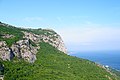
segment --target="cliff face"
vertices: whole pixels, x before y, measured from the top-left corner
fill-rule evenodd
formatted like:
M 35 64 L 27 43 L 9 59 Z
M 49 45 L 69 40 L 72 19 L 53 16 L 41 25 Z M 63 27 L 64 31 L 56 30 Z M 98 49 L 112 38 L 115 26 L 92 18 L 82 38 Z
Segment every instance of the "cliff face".
M 26 60 L 30 62 L 31 63 L 33 63 L 36 59 L 36 54 L 39 48 L 40 47 L 35 47 L 30 44 L 29 40 L 21 40 L 12 45 L 12 47 L 11 47 L 13 52 L 16 57 L 25 59 Z
M 56 48 L 61 51 L 65 53 L 67 53 L 67 50 L 61 37 L 59 37 L 61 36 L 56 33 L 53 34 L 52 32 L 48 30 L 49 35 L 45 34 L 47 33 L 39 35 L 33 33 L 23 32 L 24 34 L 24 38 L 29 39 L 35 43 L 37 46 L 38 44 L 38 43 L 42 41 L 48 43 Z
M 39 31 L 43 33 L 36 34 L 34 30 L 30 29 L 20 29 L 16 28 L 23 34 L 22 39 L 17 38 L 19 39 L 18 40 L 13 42 L 11 46 L 8 46 L 6 40 L 7 42 L 7 39 L 13 40 L 12 39 L 17 37 L 15 35 L 10 33 L 9 31 L 7 32 L 1 31 L 4 30 L 5 27 L 6 31 L 8 27 L 9 29 L 11 26 L 6 24 L 0 23 L 0 25 L 2 25 L 0 33 L 0 58 L 3 60 L 9 60 L 9 61 L 15 57 L 19 58 L 18 59 L 22 58 L 27 61 L 31 63 L 32 63 L 37 59 L 36 56 L 37 53 L 40 48 L 39 42 L 40 44 L 40 42 L 44 42 L 48 43 L 56 48 L 60 51 L 65 52 L 63 53 L 67 53 L 67 51 L 63 42 L 61 38 L 57 33 L 52 30 L 42 29 L 38 30 L 36 29 L 39 33 Z

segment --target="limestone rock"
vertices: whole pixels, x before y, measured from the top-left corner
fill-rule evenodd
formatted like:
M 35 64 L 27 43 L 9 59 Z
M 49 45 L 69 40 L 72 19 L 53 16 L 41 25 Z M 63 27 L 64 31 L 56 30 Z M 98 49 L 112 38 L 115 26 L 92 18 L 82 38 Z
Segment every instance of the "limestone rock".
M 63 41 L 61 37 L 59 36 L 61 35 L 59 35 L 52 30 L 50 29 L 46 29 L 49 34 L 48 36 L 47 33 L 43 34 L 37 35 L 33 33 L 25 32 L 26 31 L 23 32 L 25 36 L 23 37 L 29 39 L 36 43 L 42 42 L 41 41 L 41 40 L 47 43 L 48 43 L 56 48 L 61 51 L 65 53 L 67 53 L 67 50 Z M 44 30 L 45 30 L 45 29 L 44 28 Z
M 36 59 L 36 54 L 39 48 L 40 47 L 35 47 L 30 44 L 29 41 L 30 40 L 21 40 L 12 45 L 12 49 L 16 57 L 17 55 L 18 58 L 22 58 L 30 62 L 31 63 L 33 63 Z
M 8 34 L 2 34 L 2 38 L 13 38 L 15 36 Z
M 59 37 L 61 36 L 57 34 L 53 34 L 51 35 L 45 36 L 47 35 L 42 35 L 40 36 L 43 41 L 48 43 L 56 48 L 61 51 L 65 53 L 67 53 L 67 50 L 63 41 L 61 37 Z
M 36 43 L 39 43 L 40 42 L 39 35 L 37 35 L 33 33 L 29 32 L 30 33 L 23 31 L 22 32 L 24 33 L 24 37 L 23 38 L 29 39 Z
M 48 43 L 53 46 L 60 51 L 65 52 L 63 53 L 67 53 L 67 49 L 66 49 L 64 44 L 60 36 L 60 35 L 57 34 L 57 33 L 50 29 L 45 29 L 43 30 L 44 34 L 38 34 L 40 35 L 36 34 L 32 33 L 33 32 L 21 31 L 24 33 L 23 40 L 20 40 L 14 43 L 14 45 L 13 43 L 11 47 L 8 47 L 5 41 L 0 41 L 0 58 L 4 60 L 10 60 L 14 58 L 12 57 L 16 57 L 20 59 L 22 58 L 27 61 L 31 63 L 35 62 L 36 58 L 37 60 L 36 55 L 37 53 L 40 48 L 40 47 L 39 43 L 43 41 L 44 42 Z M 15 36 L 8 34 L 4 34 L 6 35 L 2 35 L 2 38 L 8 38 L 15 37 Z M 4 24 L 0 24 L 1 25 L 6 25 Z M 32 45 L 34 44 L 37 46 Z
M 0 41 L 0 58 L 4 60 L 10 60 L 10 50 L 8 46 L 7 48 L 7 45 L 5 41 Z

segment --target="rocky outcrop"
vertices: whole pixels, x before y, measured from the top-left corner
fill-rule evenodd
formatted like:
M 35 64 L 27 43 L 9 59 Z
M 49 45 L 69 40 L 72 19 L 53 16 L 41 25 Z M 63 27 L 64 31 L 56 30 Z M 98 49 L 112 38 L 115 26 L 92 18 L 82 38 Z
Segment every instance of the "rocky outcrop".
M 56 48 L 61 51 L 65 53 L 67 53 L 67 50 L 63 41 L 61 37 L 59 36 L 61 35 L 59 35 L 52 30 L 48 30 L 49 35 L 47 35 L 47 33 L 39 35 L 33 33 L 23 32 L 25 36 L 23 37 L 29 39 L 36 43 L 38 43 L 42 41 L 46 42 L 47 43 L 48 43 Z
M 10 61 L 13 55 L 12 56 L 12 51 L 11 50 L 7 45 L 5 41 L 0 41 L 0 58 L 4 60 L 9 60 Z
M 11 47 L 16 57 L 17 55 L 18 58 L 22 58 L 30 62 L 31 63 L 33 63 L 36 59 L 36 54 L 38 51 L 39 47 L 35 47 L 31 45 L 29 40 L 21 40 L 12 45 L 12 47 Z
M 24 33 L 24 37 L 23 38 L 29 39 L 33 41 L 35 43 L 39 43 L 40 42 L 40 38 L 39 35 L 34 34 L 34 33 L 22 31 Z
M 1 34 L 1 37 L 4 38 L 13 38 L 15 36 L 8 34 Z
M 15 56 L 20 59 L 20 58 L 24 58 L 23 59 L 30 62 L 31 63 L 33 63 L 36 59 L 36 53 L 39 51 L 37 50 L 41 47 L 36 47 L 32 46 L 29 42 L 29 40 L 21 40 L 17 42 L 10 47 L 12 48 L 7 47 L 7 45 L 5 41 L 0 41 L 0 58 L 4 60 L 9 60 L 10 62 L 11 58 L 12 60 L 14 56 Z
M 40 47 L 39 43 L 43 41 L 44 42 L 48 43 L 53 46 L 60 51 L 65 52 L 63 53 L 67 53 L 67 51 L 63 42 L 60 36 L 52 30 L 45 30 L 44 28 L 43 32 L 44 30 L 47 31 L 43 33 L 45 34 L 38 34 L 40 35 L 31 32 L 23 31 L 21 32 L 24 33 L 23 40 L 20 40 L 14 43 L 14 45 L 13 43 L 11 47 L 8 47 L 5 41 L 0 41 L 0 58 L 4 60 L 9 60 L 9 62 L 12 58 L 13 60 L 13 57 L 17 57 L 19 59 L 23 58 L 25 60 L 31 63 L 32 63 L 37 59 L 36 56 L 37 53 L 40 48 Z M 7 34 L 5 35 L 2 36 L 2 37 L 7 39 L 8 38 L 14 37 L 13 35 Z M 34 44 L 36 45 L 33 45 Z
M 41 37 L 43 41 L 48 43 L 56 48 L 61 51 L 65 53 L 67 53 L 67 50 L 62 39 L 61 38 L 58 34 L 53 34 L 55 35 L 51 35 L 45 36 L 47 35 L 41 35 Z

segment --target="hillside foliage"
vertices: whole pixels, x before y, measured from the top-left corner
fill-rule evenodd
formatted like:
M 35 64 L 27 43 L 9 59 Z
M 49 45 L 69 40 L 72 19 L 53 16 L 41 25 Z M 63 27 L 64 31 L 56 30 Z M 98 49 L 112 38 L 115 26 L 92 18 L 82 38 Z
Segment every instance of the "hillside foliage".
M 109 80 L 107 76 L 111 77 L 112 80 L 115 80 L 114 77 L 107 72 L 106 71 L 106 70 L 97 66 L 94 62 L 90 62 L 90 61 L 74 57 L 70 56 L 67 55 L 59 51 L 50 45 L 42 42 L 43 43 L 40 43 L 41 48 L 37 54 L 37 61 L 34 63 L 28 63 L 22 60 L 19 60 L 15 58 L 14 60 L 9 62 L 10 61 L 1 61 L 5 68 L 4 73 L 5 77 L 3 78 L 6 80 Z
M 0 25 L 0 41 L 6 41 L 7 45 L 10 47 L 13 43 L 18 41 L 18 40 L 22 39 L 24 34 L 22 33 L 20 29 L 12 26 L 7 27 L 2 25 Z M 16 37 L 5 39 L 7 38 L 2 38 L 2 34 L 3 35 L 6 34 L 14 35 Z
M 18 59 L 17 57 L 14 57 L 13 60 L 9 61 L 3 61 L 1 58 L 0 61 L 0 74 L 4 74 L 4 80 L 116 80 L 114 75 L 112 75 L 107 71 L 93 62 L 92 62 L 88 60 L 83 59 L 71 56 L 68 55 L 58 50 L 49 44 L 44 42 L 42 42 L 39 44 L 40 48 L 37 54 L 36 53 L 37 59 L 34 63 L 25 62 L 22 58 Z M 20 31 L 25 31 L 35 33 L 33 34 L 37 34 L 48 35 L 57 34 L 57 33 L 51 30 L 41 29 L 23 29 L 17 28 L 12 26 L 0 25 L 0 41 L 6 41 L 6 42 L 9 47 L 15 42 L 19 41 L 19 40 L 23 39 L 24 34 Z M 14 36 L 14 37 L 6 39 L 1 36 L 5 34 L 9 34 Z M 31 45 L 33 46 L 37 46 L 34 42 L 30 40 Z

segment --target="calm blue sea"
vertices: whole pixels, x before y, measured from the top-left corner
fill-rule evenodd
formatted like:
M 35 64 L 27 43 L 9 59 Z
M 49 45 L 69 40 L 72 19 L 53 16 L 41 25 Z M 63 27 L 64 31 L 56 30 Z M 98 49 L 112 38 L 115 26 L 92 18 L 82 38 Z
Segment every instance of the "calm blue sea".
M 108 66 L 118 70 L 120 70 L 120 51 L 98 51 L 94 52 L 71 52 L 71 54 L 69 55 L 75 56 L 81 58 L 87 59 L 98 63 L 104 65 L 108 65 Z

